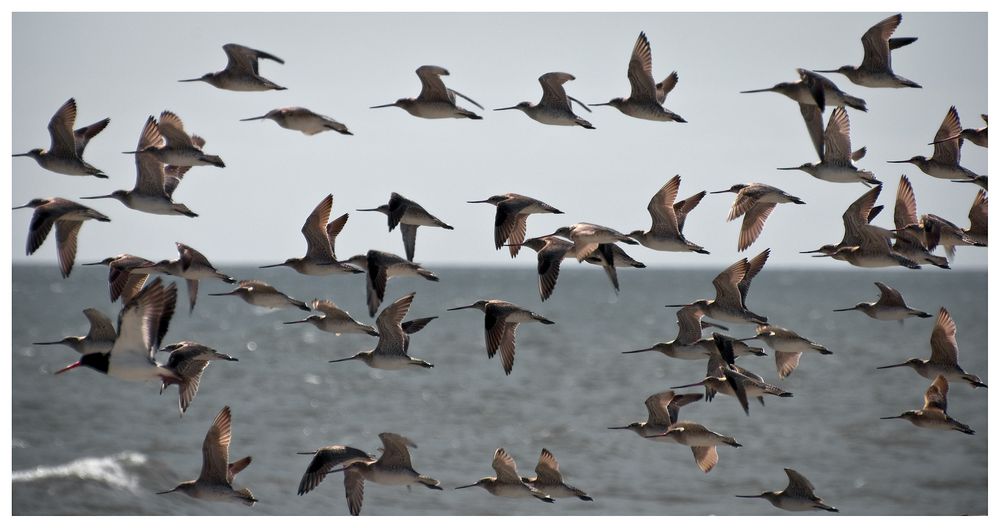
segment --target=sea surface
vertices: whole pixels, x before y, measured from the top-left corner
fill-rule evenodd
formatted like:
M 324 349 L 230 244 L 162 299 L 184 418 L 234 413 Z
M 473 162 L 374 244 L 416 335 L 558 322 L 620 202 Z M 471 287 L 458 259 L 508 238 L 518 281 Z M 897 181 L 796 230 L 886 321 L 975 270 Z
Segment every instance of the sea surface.
M 831 311 L 877 298 L 876 279 L 900 289 L 909 305 L 933 313 L 946 306 L 957 322 L 961 365 L 987 381 L 987 276 L 985 272 L 885 270 L 814 271 L 766 267 L 754 281 L 747 301 L 750 309 L 831 349 L 834 355 L 806 354 L 792 376 L 778 380 L 772 356 L 743 358 L 740 364 L 795 394 L 792 398 L 770 398 L 764 408 L 752 400 L 749 417 L 727 395 L 683 407 L 680 416 L 736 438 L 744 447 L 719 446 L 719 464 L 707 475 L 698 469 L 687 446 L 647 441 L 628 431 L 607 428 L 646 419 L 645 397 L 671 386 L 695 382 L 705 375 L 705 362 L 677 360 L 653 352 L 623 356 L 621 351 L 646 347 L 676 336 L 675 313 L 663 305 L 713 297 L 711 281 L 720 269 L 656 268 L 620 271 L 622 293 L 616 297 L 601 270 L 565 265 L 552 299 L 541 303 L 533 268 L 431 268 L 442 278 L 438 284 L 410 277 L 390 280 L 385 304 L 415 290 L 409 317 L 440 317 L 411 339 L 410 354 L 435 364 L 433 370 L 376 371 L 359 362 L 327 363 L 375 346 L 375 337 L 326 334 L 308 325 L 282 325 L 307 314 L 297 310 L 263 310 L 233 297 L 208 297 L 231 287 L 220 282 L 203 282 L 194 315 L 186 313 L 186 286 L 179 280 L 178 308 L 164 343 L 193 339 L 239 358 L 239 362 L 213 362 L 205 372 L 197 398 L 180 418 L 175 386 L 160 395 L 158 384 L 120 381 L 83 368 L 57 376 L 52 373 L 78 358 L 71 348 L 30 344 L 87 332 L 83 308 L 97 307 L 116 318 L 118 307 L 109 303 L 105 267 L 77 267 L 66 281 L 53 266 L 13 266 L 12 419 L 12 512 L 17 515 L 347 515 L 341 476 L 335 474 L 306 496 L 296 496 L 297 485 L 311 457 L 295 454 L 331 444 L 347 444 L 375 453 L 383 430 L 403 434 L 420 446 L 410 452 L 415 470 L 441 480 L 444 491 L 367 484 L 362 515 L 786 515 L 763 500 L 732 496 L 785 488 L 784 467 L 797 469 L 816 485 L 816 493 L 846 515 L 983 515 L 987 513 L 987 390 L 952 383 L 948 412 L 977 431 L 976 435 L 917 428 L 902 420 L 878 420 L 920 407 L 929 382 L 909 369 L 874 370 L 877 366 L 928 356 L 933 319 L 908 319 L 904 324 L 876 321 L 860 313 Z M 154 495 L 200 473 L 202 440 L 215 415 L 227 404 L 233 411 L 232 459 L 252 454 L 254 462 L 237 477 L 237 485 L 250 487 L 260 501 L 255 507 L 198 501 L 179 494 Z M 494 497 L 482 489 L 452 489 L 492 474 L 491 458 L 499 446 L 514 456 L 522 475 L 531 475 L 542 447 L 555 453 L 567 481 L 589 493 L 595 500 L 558 499 L 554 504 Z M 510 377 L 485 352 L 482 312 L 444 310 L 480 299 L 502 298 L 545 315 L 556 325 L 524 324 L 518 330 L 516 360 Z M 238 278 L 261 278 L 298 299 L 329 298 L 368 323 L 363 276 L 306 277 L 289 270 L 221 266 Z M 753 336 L 752 325 L 731 325 L 730 336 Z

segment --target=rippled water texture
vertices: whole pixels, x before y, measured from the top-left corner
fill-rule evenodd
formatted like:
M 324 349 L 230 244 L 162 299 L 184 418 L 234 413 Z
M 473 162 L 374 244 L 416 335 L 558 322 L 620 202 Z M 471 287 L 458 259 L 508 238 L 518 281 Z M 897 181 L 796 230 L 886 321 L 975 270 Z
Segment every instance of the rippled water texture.
M 410 353 L 436 365 L 428 371 L 375 372 L 359 362 L 327 363 L 374 346 L 375 338 L 326 334 L 305 325 L 283 326 L 305 313 L 296 310 L 264 311 L 231 297 L 207 297 L 229 285 L 203 282 L 194 316 L 186 314 L 184 285 L 166 342 L 193 339 L 239 358 L 239 363 L 212 363 L 186 416 L 178 418 L 175 387 L 159 396 L 158 385 L 122 382 L 83 368 L 56 377 L 51 373 L 77 358 L 70 348 L 31 346 L 32 342 L 87 332 L 82 310 L 93 305 L 111 314 L 104 269 L 77 267 L 72 280 L 61 280 L 54 266 L 13 268 L 13 513 L 18 514 L 160 515 L 269 514 L 347 515 L 341 476 L 333 475 L 310 495 L 296 496 L 297 483 L 310 460 L 295 453 L 339 442 L 375 452 L 381 431 L 404 433 L 420 446 L 411 452 L 415 469 L 441 480 L 446 491 L 367 485 L 362 515 L 770 515 L 783 513 L 763 501 L 731 497 L 785 487 L 784 467 L 796 468 L 817 486 L 817 494 L 846 514 L 985 514 L 987 510 L 987 390 L 952 384 L 948 413 L 977 430 L 976 436 L 916 428 L 904 422 L 877 419 L 919 407 L 929 382 L 908 369 L 874 370 L 877 366 L 928 355 L 933 319 L 908 319 L 904 325 L 831 310 L 876 298 L 875 279 L 899 288 L 910 305 L 933 313 L 946 306 L 957 322 L 962 367 L 987 379 L 986 273 L 878 270 L 819 272 L 767 268 L 755 279 L 748 301 L 749 308 L 834 350 L 831 356 L 807 355 L 790 378 L 778 381 L 772 357 L 742 359 L 741 364 L 794 393 L 794 398 L 770 399 L 765 408 L 752 401 L 749 417 L 726 395 L 685 407 L 680 416 L 737 438 L 744 448 L 719 447 L 720 464 L 707 475 L 698 470 L 688 447 L 645 441 L 631 432 L 606 429 L 646 418 L 643 401 L 649 394 L 704 377 L 704 362 L 673 360 L 655 353 L 624 356 L 618 352 L 644 347 L 675 336 L 674 313 L 662 305 L 713 296 L 710 281 L 719 270 L 655 269 L 621 271 L 622 294 L 616 299 L 601 271 L 565 266 L 552 300 L 539 302 L 534 269 L 436 269 L 440 283 L 404 278 L 389 282 L 387 300 L 417 291 L 409 317 L 440 316 L 411 340 Z M 153 495 L 199 474 L 201 442 L 213 418 L 225 404 L 233 408 L 232 458 L 252 455 L 255 461 L 236 478 L 261 500 L 255 507 L 197 501 L 181 495 Z M 560 498 L 555 504 L 493 497 L 481 489 L 452 490 L 491 474 L 491 454 L 502 445 L 517 461 L 522 474 L 530 475 L 543 446 L 556 454 L 567 480 L 595 497 L 594 503 Z M 484 352 L 483 315 L 475 311 L 444 311 L 480 298 L 502 298 L 544 314 L 558 324 L 520 326 L 513 374 L 508 377 Z M 365 322 L 363 277 L 308 278 L 286 270 L 230 269 L 232 275 L 264 279 L 297 299 L 331 298 Z M 737 324 L 729 333 L 737 337 L 752 336 L 754 328 Z

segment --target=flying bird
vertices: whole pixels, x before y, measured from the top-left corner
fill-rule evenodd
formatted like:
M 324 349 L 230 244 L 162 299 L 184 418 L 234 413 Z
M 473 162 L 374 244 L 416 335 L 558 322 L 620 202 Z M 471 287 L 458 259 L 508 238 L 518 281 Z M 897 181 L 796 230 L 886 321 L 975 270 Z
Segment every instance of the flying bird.
M 269 53 L 236 44 L 230 43 L 222 47 L 227 56 L 228 61 L 225 69 L 214 73 L 207 73 L 198 78 L 184 79 L 179 82 L 203 81 L 217 88 L 234 91 L 252 91 L 283 90 L 287 89 L 259 75 L 258 59 L 267 59 L 284 65 L 284 60 Z
M 95 220 L 102 222 L 110 222 L 109 218 L 96 210 L 63 198 L 54 197 L 33 199 L 24 205 L 12 209 L 34 208 L 34 212 L 30 223 L 26 247 L 26 254 L 31 255 L 43 244 L 52 228 L 55 227 L 56 241 L 61 276 L 66 279 L 70 274 L 76 257 L 78 233 L 84 221 Z
M 666 97 L 674 88 L 678 81 L 677 71 L 671 72 L 668 76 L 658 83 L 654 80 L 652 73 L 652 60 L 650 44 L 644 32 L 640 32 L 634 46 L 628 67 L 627 74 L 631 89 L 629 97 L 625 98 L 617 97 L 606 103 L 593 104 L 590 106 L 613 106 L 623 113 L 636 118 L 655 121 L 671 121 L 683 123 L 688 122 L 677 114 L 663 107 Z
M 240 119 L 246 121 L 270 119 L 283 128 L 299 131 L 308 136 L 314 135 L 331 130 L 335 131 L 343 135 L 352 135 L 347 126 L 327 116 L 319 114 L 302 107 L 285 107 L 271 110 L 262 116 Z
M 451 118 L 466 118 L 476 120 L 482 119 L 482 117 L 456 104 L 456 96 L 460 97 L 471 103 L 480 109 L 484 109 L 480 104 L 457 91 L 446 87 L 440 77 L 450 75 L 447 69 L 437 66 L 425 65 L 417 68 L 416 73 L 421 82 L 422 88 L 417 98 L 402 98 L 393 103 L 373 106 L 372 109 L 391 107 L 399 107 L 414 116 L 428 119 Z
M 891 60 L 891 51 L 915 42 L 917 38 L 913 37 L 891 38 L 902 20 L 902 14 L 896 14 L 885 19 L 868 29 L 861 38 L 864 51 L 863 59 L 860 66 L 842 66 L 835 70 L 816 70 L 823 73 L 839 73 L 844 75 L 852 82 L 862 86 L 874 88 L 901 88 L 905 87 L 922 88 L 915 82 L 897 75 L 892 71 Z
M 71 98 L 58 109 L 49 122 L 48 126 L 51 142 L 49 150 L 38 148 L 19 154 L 14 154 L 13 157 L 31 157 L 43 168 L 61 174 L 82 176 L 91 175 L 100 178 L 109 178 L 104 172 L 82 160 L 84 150 L 89 141 L 109 124 L 110 119 L 106 118 L 88 126 L 73 130 L 77 112 L 76 100 Z
M 572 110 L 571 102 L 575 102 L 589 113 L 591 111 L 585 104 L 572 97 L 567 95 L 563 86 L 567 82 L 576 79 L 572 74 L 561 72 L 548 72 L 538 78 L 543 90 L 543 96 L 539 103 L 534 105 L 527 101 L 521 102 L 514 106 L 494 109 L 495 111 L 510 110 L 520 110 L 532 119 L 544 124 L 562 126 L 580 126 L 586 129 L 595 129 L 592 124 L 576 115 Z

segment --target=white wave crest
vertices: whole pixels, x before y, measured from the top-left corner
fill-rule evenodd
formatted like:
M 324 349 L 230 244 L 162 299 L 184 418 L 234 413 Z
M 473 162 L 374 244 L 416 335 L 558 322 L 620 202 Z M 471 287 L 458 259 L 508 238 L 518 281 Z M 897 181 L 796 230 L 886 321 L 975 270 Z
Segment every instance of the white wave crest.
M 110 456 L 97 458 L 90 457 L 74 460 L 62 465 L 54 466 L 41 466 L 31 469 L 12 472 L 12 482 L 30 482 L 53 478 L 76 478 L 101 482 L 111 486 L 135 491 L 139 489 L 138 478 L 130 473 L 128 468 L 144 465 L 148 458 L 140 453 L 126 451 Z

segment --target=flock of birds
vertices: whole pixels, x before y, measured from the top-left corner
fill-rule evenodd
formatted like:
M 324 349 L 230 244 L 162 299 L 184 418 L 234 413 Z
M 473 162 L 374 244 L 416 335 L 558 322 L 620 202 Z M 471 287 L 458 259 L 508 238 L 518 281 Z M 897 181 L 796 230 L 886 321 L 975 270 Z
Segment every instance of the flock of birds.
M 378 338 L 375 348 L 330 362 L 357 360 L 374 369 L 428 369 L 434 365 L 409 355 L 410 337 L 436 318 L 404 320 L 416 294 L 403 295 L 380 311 L 389 279 L 410 276 L 437 282 L 437 275 L 414 262 L 418 227 L 453 228 L 414 201 L 393 192 L 386 204 L 361 210 L 386 214 L 389 231 L 400 228 L 406 257 L 376 250 L 339 260 L 334 243 L 349 219 L 346 213 L 331 221 L 333 195 L 324 196 L 300 229 L 307 245 L 305 255 L 262 267 L 284 266 L 308 276 L 365 274 L 369 317 L 379 313 L 373 326 L 358 321 L 330 300 L 299 301 L 260 280 L 237 280 L 217 270 L 199 250 L 177 242 L 178 259 L 154 262 L 125 252 L 88 265 L 107 265 L 111 301 L 122 300 L 117 327 L 97 308 L 83 310 L 90 323 L 89 334 L 36 345 L 65 344 L 81 356 L 57 374 L 84 366 L 123 380 L 161 382 L 161 391 L 176 383 L 182 415 L 198 393 L 200 377 L 210 362 L 238 360 L 192 340 L 162 346 L 177 300 L 177 286 L 151 274 L 184 278 L 191 312 L 195 309 L 200 280 L 216 280 L 237 285 L 231 291 L 209 295 L 236 296 L 254 306 L 320 312 L 285 324 L 310 324 L 327 333 L 363 333 Z M 891 229 L 872 224 L 884 206 L 875 205 L 883 186 L 873 173 L 855 166 L 866 149 L 852 150 L 847 107 L 866 112 L 865 101 L 845 93 L 818 72 L 798 69 L 799 80 L 749 92 L 776 92 L 797 102 L 820 161 L 793 167 L 825 182 L 859 182 L 870 187 L 843 215 L 844 239 L 809 252 L 863 267 L 946 267 L 957 246 L 987 246 L 987 178 L 960 166 L 960 149 L 965 140 L 987 148 L 987 129 L 963 129 L 953 106 L 933 139 L 933 157 L 915 156 L 897 163 L 912 163 L 932 177 L 979 185 L 965 229 L 932 213 L 918 216 L 913 190 L 906 175 L 900 178 Z M 768 248 L 751 259 L 741 258 L 713 279 L 716 297 L 677 304 L 677 338 L 624 354 L 656 351 L 674 359 L 707 361 L 704 379 L 653 394 L 645 401 L 648 419 L 621 427 L 649 440 L 689 446 L 700 469 L 708 473 L 719 461 L 717 446 L 741 447 L 735 438 L 678 418 L 680 407 L 721 394 L 735 398 L 747 415 L 750 399 L 793 396 L 736 363 L 739 356 L 767 354 L 746 341 L 761 341 L 773 350 L 779 379 L 792 375 L 804 353 L 832 354 L 825 346 L 772 323 L 746 306 L 751 280 L 761 272 L 771 254 Z M 495 206 L 494 245 L 515 257 L 524 246 L 537 252 L 538 291 L 543 302 L 554 294 L 561 264 L 566 258 L 601 266 L 618 291 L 617 267 L 645 267 L 617 244 L 640 245 L 655 251 L 709 253 L 683 235 L 685 219 L 707 193 L 703 191 L 677 201 L 681 178 L 675 175 L 649 200 L 650 229 L 625 232 L 581 221 L 542 236 L 527 238 L 527 216 L 563 212 L 530 196 L 509 193 L 471 201 Z M 199 216 L 172 195 L 192 166 L 226 167 L 220 156 L 204 152 L 205 140 L 187 132 L 179 116 L 166 111 L 145 121 L 134 152 L 137 174 L 134 187 L 84 199 L 114 198 L 130 209 L 150 214 Z M 306 454 L 313 457 L 300 482 L 298 495 L 309 493 L 330 474 L 342 471 L 349 513 L 361 512 L 365 481 L 386 485 L 420 485 L 440 491 L 440 482 L 413 469 L 409 451 L 417 445 L 401 434 L 384 432 L 379 456 L 351 446 L 331 445 Z M 931 381 L 922 409 L 891 416 L 921 427 L 973 433 L 973 429 L 946 414 L 949 381 L 986 388 L 981 379 L 959 367 L 955 322 L 942 306 L 930 338 L 931 356 L 879 368 L 909 367 Z M 251 505 L 258 500 L 248 488 L 234 488 L 233 479 L 251 463 L 251 456 L 230 463 L 231 413 L 228 405 L 217 415 L 204 440 L 202 470 L 197 478 L 160 493 L 180 492 L 199 499 L 233 501 Z M 496 496 L 533 498 L 547 502 L 566 497 L 593 500 L 587 493 L 564 482 L 554 455 L 543 448 L 533 478 L 521 477 L 512 456 L 499 447 L 491 460 L 496 475 L 459 488 L 480 487 Z M 35 208 L 28 232 L 27 254 L 37 251 L 54 226 L 62 277 L 72 273 L 80 228 L 86 220 L 110 221 L 110 217 L 77 202 L 56 197 L 34 199 L 20 208 Z M 77 103 L 70 98 L 48 123 L 52 146 L 23 153 L 48 170 L 66 175 L 109 177 L 82 159 L 87 144 L 109 124 L 109 118 L 76 130 Z M 643 120 L 686 122 L 662 105 L 678 79 L 676 71 L 656 83 L 648 40 L 642 32 L 635 43 L 627 70 L 631 95 L 601 103 Z M 891 52 L 917 39 L 891 37 L 903 18 L 894 14 L 863 34 L 864 58 L 860 66 L 834 69 L 859 86 L 878 88 L 920 87 L 891 71 Z M 545 316 L 503 300 L 488 299 L 449 309 L 483 311 L 487 357 L 500 353 L 504 374 L 512 374 L 517 327 L 523 323 L 555 324 Z M 742 252 L 754 243 L 777 204 L 805 202 L 771 185 L 743 182 L 717 192 L 736 194 L 727 220 L 743 218 L 737 246 Z M 416 71 L 422 86 L 419 96 L 372 108 L 398 107 L 419 118 L 483 118 L 458 104 L 458 97 L 482 110 L 482 105 L 443 84 L 446 68 L 423 65 Z M 235 44 L 226 44 L 227 68 L 194 79 L 224 90 L 255 91 L 286 89 L 259 74 L 260 59 L 284 63 L 275 55 Z M 589 112 L 589 107 L 564 92 L 571 74 L 551 71 L 538 78 L 544 94 L 537 104 L 526 102 L 497 110 L 518 110 L 547 125 L 595 127 L 574 113 L 572 103 Z M 837 510 L 815 495 L 813 485 L 797 471 L 785 468 L 789 483 L 784 490 L 738 496 L 761 498 L 784 510 Z M 878 281 L 879 299 L 834 311 L 859 311 L 876 320 L 894 321 L 935 316 L 907 306 L 900 292 Z M 279 126 L 311 135 L 329 130 L 351 135 L 346 125 L 304 108 L 289 107 L 244 120 L 273 119 Z M 756 324 L 756 335 L 738 340 L 718 332 L 703 338 L 705 328 L 729 329 L 705 318 L 732 324 Z M 677 393 L 674 389 L 702 386 L 705 394 Z M 155 358 L 159 351 L 170 353 L 165 364 Z M 823 112 L 832 106 L 829 119 L 824 130 Z M 948 257 L 931 253 L 940 245 Z

